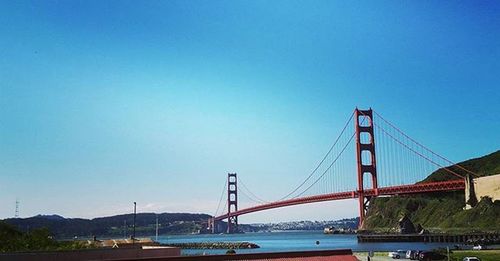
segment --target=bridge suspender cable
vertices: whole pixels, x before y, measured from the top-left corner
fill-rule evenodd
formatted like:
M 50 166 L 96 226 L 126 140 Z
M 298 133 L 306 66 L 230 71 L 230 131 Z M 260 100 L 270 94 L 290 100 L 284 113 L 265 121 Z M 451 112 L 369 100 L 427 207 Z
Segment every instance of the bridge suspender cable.
M 303 191 L 294 197 L 291 199 L 293 199 L 297 198 L 301 196 L 311 188 L 318 182 L 319 182 L 323 177 L 331 168 L 338 160 L 343 153 L 350 144 L 355 136 L 356 136 L 356 133 L 353 133 L 347 142 L 332 162 L 318 178 L 310 185 Z M 348 124 L 352 118 L 354 114 L 354 111 L 347 123 Z M 365 122 L 366 118 L 364 117 L 361 122 L 362 125 Z M 344 128 L 344 129 L 339 137 L 341 136 L 345 129 L 347 125 Z
M 380 127 L 379 127 L 382 132 L 383 132 L 390 137 L 395 141 L 406 148 L 423 158 L 439 167 L 460 178 L 464 178 L 464 177 L 457 173 L 437 163 L 431 159 L 420 153 L 411 148 L 410 147 L 394 137 L 394 136 L 390 134 L 384 129 Z M 374 126 L 376 126 L 375 123 Z
M 375 114 L 386 123 L 393 128 L 398 132 L 425 150 L 445 161 L 449 164 L 457 167 L 468 173 L 473 175 L 474 176 L 478 176 L 478 174 L 469 170 L 450 160 L 436 153 L 417 141 L 412 138 L 406 134 L 401 130 L 393 124 L 387 120 L 375 111 L 374 112 Z
M 315 168 L 304 181 L 300 184 L 293 190 L 285 196 L 276 201 L 281 201 L 289 197 L 296 192 L 308 182 L 311 178 L 317 171 L 325 161 L 331 153 L 342 137 L 354 116 L 354 111 L 345 124 L 342 130 L 336 139 L 333 144 L 325 155 Z M 242 179 L 238 177 L 239 182 L 242 186 L 248 193 L 248 194 L 241 190 L 240 192 L 246 196 L 251 200 L 257 203 L 269 203 L 269 201 L 264 200 L 254 194 L 241 180 Z M 338 159 L 342 153 L 353 139 L 354 135 L 353 134 L 348 143 L 344 147 L 340 153 L 337 157 L 322 174 L 317 180 L 305 190 L 298 195 L 292 198 L 295 198 L 303 194 L 319 181 L 333 165 Z
M 385 162 L 382 166 L 387 167 L 391 175 L 385 175 L 396 178 L 387 181 L 393 186 L 378 187 L 378 192 L 373 189 L 364 190 L 364 196 L 390 195 L 420 193 L 438 191 L 447 191 L 464 189 L 465 184 L 463 180 L 457 180 L 404 185 L 405 179 L 401 174 L 410 173 L 429 172 L 435 165 L 456 176 L 463 178 L 456 170 L 441 166 L 451 162 L 431 151 L 388 122 L 375 112 L 384 122 L 371 122 L 374 131 L 373 135 L 389 136 L 384 139 L 379 139 L 379 145 L 386 144 L 391 147 L 381 146 L 383 154 L 387 156 Z M 345 160 L 346 150 L 359 132 L 345 134 L 345 130 L 355 115 L 353 112 L 339 136 L 325 156 L 313 171 L 301 184 L 285 197 L 275 202 L 267 202 L 261 199 L 251 192 L 239 177 L 238 181 L 242 186 L 240 192 L 247 197 L 256 202 L 266 202 L 256 206 L 217 216 L 228 182 L 225 185 L 213 220 L 219 220 L 268 209 L 286 206 L 332 200 L 344 199 L 363 196 L 360 192 L 342 186 L 339 191 L 335 188 L 335 193 L 313 192 L 312 196 L 302 196 L 306 192 L 311 193 L 310 189 L 313 187 L 318 188 L 317 183 L 321 181 L 326 184 L 342 182 L 343 178 L 337 174 L 346 173 L 342 166 L 343 161 L 338 161 L 341 157 Z M 369 117 L 360 111 L 364 117 L 357 126 L 364 127 L 363 123 Z M 308 182 L 317 171 L 323 173 L 315 178 L 314 182 Z M 337 180 L 328 179 L 332 175 L 324 176 L 328 173 L 332 174 Z M 362 137 L 358 137 L 360 143 L 364 144 Z M 469 173 L 474 173 L 466 170 L 462 166 L 457 166 Z M 419 164 L 414 160 L 419 160 L 426 164 Z M 402 166 L 406 172 L 396 169 Z M 296 192 L 307 185 L 307 187 L 299 193 Z M 296 195 L 286 200 L 282 199 Z M 223 213 L 227 207 L 225 203 Z M 360 208 L 364 206 L 360 202 Z
M 428 154 L 421 151 L 424 150 L 447 163 L 475 176 L 479 176 L 477 174 L 445 158 L 434 152 L 412 138 L 374 111 L 375 115 L 381 119 L 388 125 L 391 132 L 387 131 L 382 125 L 372 122 L 374 129 L 387 136 L 398 144 L 427 161 L 460 178 L 464 178 L 463 176 L 443 165 L 435 161 L 434 157 L 430 158 Z M 331 157 L 332 161 L 319 177 L 318 177 L 306 188 L 298 194 L 296 192 L 306 184 L 325 162 L 329 158 L 341 139 L 343 138 L 347 128 L 354 117 L 355 113 L 353 112 L 347 121 L 342 130 L 326 154 L 313 170 L 298 186 L 285 196 L 276 201 L 282 201 L 295 194 L 297 194 L 289 199 L 295 199 L 300 197 L 308 191 L 322 179 L 343 154 L 346 149 L 351 143 L 356 134 L 356 132 L 350 136 L 345 137 L 344 141 L 349 137 L 348 141 L 342 148 L 335 158 Z M 245 184 L 239 176 L 238 178 L 239 184 L 241 184 L 243 189 L 239 191 L 251 200 L 259 204 L 265 204 L 270 202 L 262 199 L 254 194 Z M 409 154 L 405 153 L 393 154 L 393 148 L 386 153 L 392 154 L 399 160 L 406 162 L 409 161 Z M 220 198 L 215 215 L 219 212 L 220 207 L 225 191 L 226 191 L 227 181 L 226 182 Z M 361 111 L 361 115 L 365 116 L 362 120 L 361 124 L 363 124 L 367 117 Z M 404 181 L 401 180 L 395 180 L 391 182 L 396 184 Z M 398 134 L 402 135 L 403 139 Z M 415 166 L 410 166 L 411 168 Z
M 342 136 L 343 135 L 354 116 L 354 110 L 353 112 L 346 123 L 341 132 L 338 136 L 333 144 L 323 158 L 316 167 L 310 174 L 302 183 L 289 193 L 283 197 L 276 201 L 281 201 L 287 198 L 298 190 L 312 177 L 327 158 L 332 151 L 333 149 L 339 141 Z
M 248 195 L 242 190 L 239 191 L 241 192 L 248 197 L 248 198 L 257 203 L 269 203 L 269 202 L 264 200 L 257 196 L 250 190 L 248 188 L 245 184 L 244 181 L 243 183 L 241 179 L 238 175 L 238 183 L 251 195 Z
M 354 111 L 350 116 L 339 135 L 336 139 L 333 144 L 325 155 L 315 168 L 310 174 L 302 183 L 289 193 L 285 196 L 276 201 L 281 201 L 287 198 L 293 194 L 301 188 L 317 171 L 320 167 L 325 161 L 331 153 L 342 137 L 354 116 Z M 240 177 L 238 177 L 238 180 L 244 190 L 240 190 L 240 192 L 253 201 L 257 203 L 269 203 L 269 201 L 264 200 L 257 196 L 242 182 Z M 349 142 L 346 144 L 340 153 L 336 158 L 322 174 L 319 178 L 315 180 L 312 184 L 298 195 L 292 198 L 295 198 L 303 194 L 319 181 L 333 165 L 338 159 L 352 140 L 354 136 L 354 133 L 350 138 Z M 246 190 L 248 194 L 243 191 Z
M 303 191 L 294 197 L 292 198 L 297 198 L 304 194 L 306 192 L 320 180 L 328 171 L 337 161 L 348 146 L 352 141 L 355 136 L 355 132 L 350 138 L 349 140 L 337 156 L 323 173 L 309 186 Z
M 386 120 L 381 115 L 374 111 L 375 114 L 386 123 L 400 134 L 415 144 L 422 149 L 443 160 L 452 166 L 456 166 L 461 169 L 475 176 L 479 176 L 477 174 L 464 168 L 461 166 L 443 157 L 429 149 L 403 132 L 393 124 Z M 465 177 L 453 171 L 447 167 L 440 164 L 419 152 L 409 146 L 395 137 L 382 127 L 374 122 L 373 125 L 385 134 L 398 143 L 409 150 L 428 161 L 435 165 L 452 174 L 460 178 L 464 178 Z
M 227 179 L 226 181 L 223 188 L 220 198 L 219 202 L 217 206 L 217 208 L 215 212 L 214 216 L 218 216 L 217 215 L 219 211 L 220 206 L 223 199 L 223 197 L 226 191 L 227 185 Z

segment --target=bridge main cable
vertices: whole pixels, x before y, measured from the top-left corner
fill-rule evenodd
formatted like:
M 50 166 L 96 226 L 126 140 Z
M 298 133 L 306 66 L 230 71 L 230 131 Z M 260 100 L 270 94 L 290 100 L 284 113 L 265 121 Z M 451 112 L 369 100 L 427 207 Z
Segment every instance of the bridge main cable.
M 315 168 L 304 181 L 289 193 L 283 197 L 277 200 L 277 201 L 281 201 L 287 198 L 293 194 L 301 188 L 316 172 L 328 157 L 334 148 L 337 144 L 349 125 L 354 116 L 354 111 L 353 111 L 343 128 L 342 130 L 328 151 L 319 163 Z M 298 195 L 302 195 L 305 191 Z M 311 186 L 306 189 L 306 191 L 311 187 Z M 299 196 L 293 197 L 295 198 Z
M 430 149 L 414 139 L 405 133 L 400 129 L 393 124 L 378 113 L 374 111 L 377 117 L 378 117 L 399 133 L 419 146 L 430 153 L 446 162 L 452 166 L 455 166 L 460 169 L 476 177 L 480 176 L 476 173 L 467 169 L 456 163 L 436 153 Z M 382 127 L 378 126 L 378 127 L 387 134 Z M 443 167 L 438 164 L 433 162 L 435 164 L 441 167 Z M 397 141 L 393 136 L 392 138 L 396 141 Z
M 352 141 L 353 135 L 342 150 L 333 161 L 323 174 L 316 179 L 312 185 L 295 197 L 287 200 L 280 200 L 248 208 L 241 209 L 234 212 L 224 214 L 220 216 L 214 217 L 214 220 L 218 220 L 231 217 L 268 209 L 288 206 L 332 200 L 336 200 L 359 197 L 359 191 L 353 190 L 309 196 L 301 197 L 304 193 L 322 179 L 325 174 L 343 153 L 345 149 Z M 464 190 L 465 186 L 464 179 L 445 181 L 420 183 L 405 185 L 401 185 L 382 187 L 375 189 L 363 189 L 364 196 L 393 195 L 434 192 L 439 191 Z M 459 174 L 442 166 L 436 162 L 412 148 L 415 146 L 413 142 L 419 146 L 417 147 L 424 147 L 403 133 L 405 137 L 412 141 L 412 143 L 397 135 L 398 139 L 392 135 L 383 127 L 372 122 L 374 127 L 375 126 L 392 139 L 412 152 L 449 172 L 461 177 Z M 287 196 L 291 195 L 304 185 L 313 175 L 325 161 L 328 156 L 336 145 L 340 137 L 343 137 L 346 127 L 345 127 L 334 144 L 320 163 L 306 180 Z M 354 114 L 352 114 L 346 125 L 348 125 Z M 364 124 L 365 116 L 360 124 Z M 254 195 L 247 187 L 248 192 Z
M 374 126 L 380 130 L 386 135 L 396 142 L 417 155 L 422 158 L 435 165 L 439 167 L 453 175 L 460 178 L 464 178 L 465 177 L 452 170 L 448 167 L 440 164 L 426 156 L 412 148 L 400 140 L 395 137 L 391 134 L 379 124 L 375 123 L 374 122 Z M 476 177 L 478 176 L 477 174 L 443 157 L 429 149 L 423 145 L 406 134 L 398 128 L 388 121 L 384 119 L 381 115 L 376 112 L 374 113 L 391 127 L 406 138 L 414 143 L 418 146 L 429 152 L 433 155 L 443 160 L 452 166 L 456 166 L 461 169 Z
M 220 208 L 221 203 L 223 199 L 223 197 L 226 191 L 227 183 L 227 179 L 226 181 L 222 191 L 219 202 L 217 206 L 217 208 L 215 212 L 214 217 L 217 216 L 218 212 Z M 224 213 L 225 208 L 223 211 Z
M 257 196 L 250 190 L 248 188 L 242 181 L 240 177 L 238 176 L 237 178 L 240 185 L 242 185 L 242 189 L 243 188 L 250 194 L 246 194 L 243 189 L 239 191 L 241 192 L 251 200 L 255 202 L 256 203 L 260 204 L 265 203 L 269 203 L 269 201 L 264 200 Z
M 312 184 L 299 194 L 292 198 L 294 199 L 299 197 L 305 193 L 306 192 L 320 180 L 328 171 L 337 161 L 348 146 L 349 146 L 356 134 L 354 133 L 350 138 L 349 140 L 337 156 L 328 167 Z

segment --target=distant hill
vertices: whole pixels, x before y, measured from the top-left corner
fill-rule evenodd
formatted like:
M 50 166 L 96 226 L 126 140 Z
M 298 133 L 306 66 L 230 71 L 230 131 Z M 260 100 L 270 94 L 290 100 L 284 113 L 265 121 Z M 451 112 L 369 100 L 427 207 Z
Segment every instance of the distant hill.
M 72 218 L 67 218 L 57 215 L 39 215 L 27 218 L 11 218 L 3 220 L 4 222 L 14 226 L 20 231 L 25 232 L 35 229 L 42 228 L 46 228 L 58 239 L 70 239 L 76 236 L 79 238 L 91 238 L 96 235 L 99 238 L 119 238 L 132 235 L 133 225 L 133 214 L 120 215 L 90 219 Z M 151 236 L 155 234 L 156 230 L 156 218 L 158 215 L 159 231 L 159 235 L 172 234 L 208 233 L 207 226 L 207 221 L 210 216 L 206 214 L 172 213 L 164 213 L 160 214 L 150 213 L 138 213 L 136 217 L 136 236 Z M 359 221 L 359 218 L 352 218 L 333 221 L 304 221 L 258 224 L 239 224 L 239 229 L 243 232 L 258 232 L 274 230 L 322 230 L 326 227 L 334 226 L 335 228 L 355 229 Z M 226 227 L 226 222 L 222 222 L 219 227 L 223 232 Z
M 133 214 L 120 215 L 90 219 L 72 218 L 67 218 L 57 215 L 39 215 L 28 218 L 11 218 L 3 220 L 7 223 L 16 226 L 19 230 L 24 232 L 38 228 L 48 228 L 57 238 L 90 237 L 94 236 L 103 237 L 123 237 L 125 233 L 128 237 L 132 234 L 133 220 Z M 164 213 L 160 214 L 150 213 L 138 213 L 136 217 L 136 236 L 155 234 L 156 225 L 156 217 L 158 217 L 159 227 L 159 232 L 163 234 L 181 234 L 197 232 L 206 228 L 207 221 L 210 216 L 206 214 L 174 213 Z
M 387 198 L 380 197 L 372 200 L 362 229 L 376 231 L 394 232 L 399 219 L 405 215 L 415 224 L 420 224 L 426 229 L 433 231 L 459 231 L 463 232 L 478 231 L 500 231 L 500 201 L 493 202 L 490 198 L 484 198 L 473 208 L 469 210 L 463 210 L 465 203 L 464 192 L 441 192 L 432 194 L 385 197 Z M 488 155 L 458 163 L 461 166 L 476 173 L 480 176 L 488 176 L 500 173 L 500 150 Z M 438 169 L 421 182 L 441 181 L 457 179 L 457 177 L 442 169 Z M 466 172 L 456 166 L 449 166 L 448 168 L 460 174 L 464 174 Z

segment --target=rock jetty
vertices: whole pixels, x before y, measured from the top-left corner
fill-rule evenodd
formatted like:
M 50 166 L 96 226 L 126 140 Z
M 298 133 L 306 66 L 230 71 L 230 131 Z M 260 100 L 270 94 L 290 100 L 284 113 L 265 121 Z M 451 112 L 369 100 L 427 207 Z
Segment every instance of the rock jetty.
M 249 242 L 192 242 L 190 243 L 175 243 L 161 244 L 161 246 L 167 246 L 178 247 L 182 249 L 246 249 L 261 248 L 257 244 Z

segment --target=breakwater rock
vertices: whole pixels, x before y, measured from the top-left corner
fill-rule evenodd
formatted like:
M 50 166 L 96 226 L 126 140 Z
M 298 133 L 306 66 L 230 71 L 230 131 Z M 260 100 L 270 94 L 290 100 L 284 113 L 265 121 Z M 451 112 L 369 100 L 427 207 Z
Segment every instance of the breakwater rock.
M 182 249 L 246 249 L 261 248 L 257 244 L 249 242 L 192 242 L 190 243 L 176 243 L 160 244 L 163 246 L 167 246 L 178 247 Z

